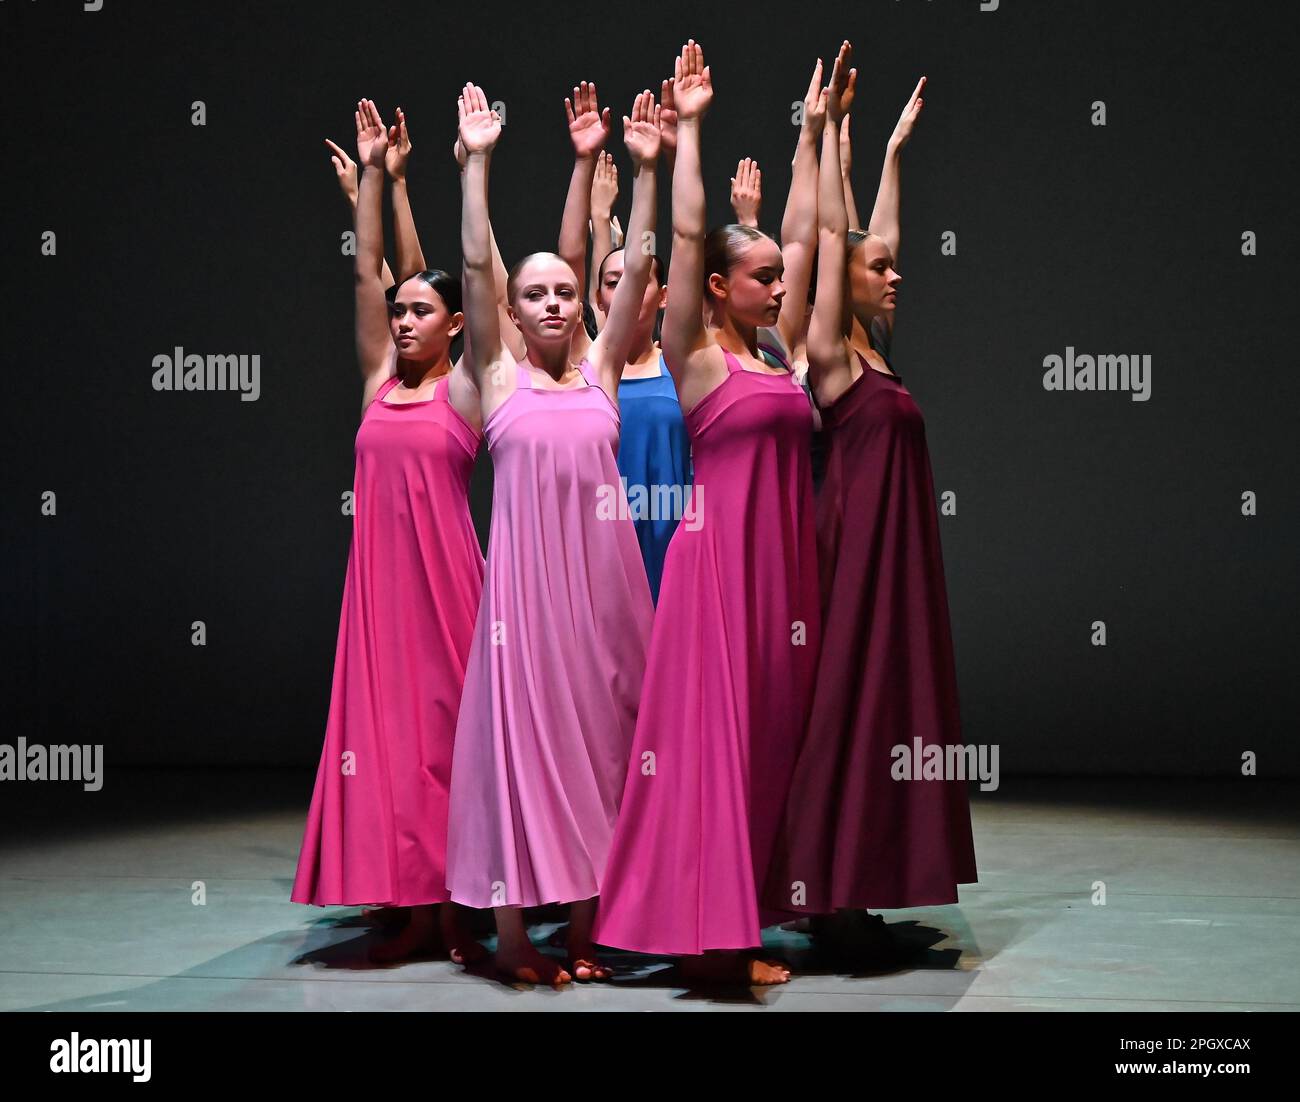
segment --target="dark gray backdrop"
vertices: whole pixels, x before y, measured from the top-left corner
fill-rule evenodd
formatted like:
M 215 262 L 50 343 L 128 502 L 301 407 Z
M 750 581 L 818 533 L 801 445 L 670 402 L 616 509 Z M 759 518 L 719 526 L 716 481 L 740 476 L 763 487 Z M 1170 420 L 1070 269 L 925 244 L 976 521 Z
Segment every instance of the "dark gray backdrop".
M 107 0 L 97 13 L 71 2 L 9 0 L 0 7 L 6 49 L 5 330 L 4 741 L 105 743 L 106 763 L 315 763 L 323 733 L 350 525 L 338 505 L 350 483 L 361 386 L 352 351 L 351 274 L 339 237 L 350 225 L 321 139 L 353 149 L 351 107 L 360 95 L 407 109 L 415 147 L 410 173 L 414 210 L 431 263 L 458 267 L 458 181 L 450 155 L 458 86 L 472 78 L 509 111 L 491 182 L 496 229 L 507 261 L 554 242 L 571 163 L 561 100 L 576 80 L 593 78 L 617 118 L 642 86 L 656 88 L 688 34 L 703 42 L 718 91 L 704 133 L 711 224 L 730 219 L 727 181 L 739 156 L 756 156 L 765 174 L 764 229 L 778 231 L 796 132 L 789 118 L 816 58 L 850 36 L 861 72 L 853 125 L 858 206 L 870 211 L 884 142 L 919 74 L 930 76 L 923 117 L 905 156 L 897 364 L 925 413 L 938 491 L 956 491 L 958 515 L 941 519 L 967 742 L 999 743 L 1004 773 L 1238 774 L 1242 751 L 1258 752 L 1261 775 L 1296 775 L 1296 498 L 1294 29 L 1271 4 L 1004 1 L 986 13 L 977 0 L 887 0 L 789 5 L 205 4 Z M 188 352 L 260 354 L 262 395 L 154 392 L 152 358 L 179 345 Z M 1152 398 L 1043 390 L 1044 356 L 1077 351 L 1152 355 Z M 207 622 L 207 646 L 191 646 L 191 621 Z M 957 256 L 940 255 L 943 231 L 957 232 Z M 40 515 L 43 491 L 57 492 L 57 516 Z M 192 101 L 206 102 L 207 126 L 190 125 Z M 1106 621 L 1108 645 L 1091 645 L 1092 621 Z M 1258 516 L 1242 516 L 1243 491 L 1258 494 Z M 1241 255 L 1245 230 L 1258 234 L 1258 256 Z M 1091 125 L 1094 100 L 1106 102 L 1107 126 Z M 40 255 L 45 230 L 57 233 L 57 255 Z M 486 518 L 486 479 L 479 479 L 476 516 Z

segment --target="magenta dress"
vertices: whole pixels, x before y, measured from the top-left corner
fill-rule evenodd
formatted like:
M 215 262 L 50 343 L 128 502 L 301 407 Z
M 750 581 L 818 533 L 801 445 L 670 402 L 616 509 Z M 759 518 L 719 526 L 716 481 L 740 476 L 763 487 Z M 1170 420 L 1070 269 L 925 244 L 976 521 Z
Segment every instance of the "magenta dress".
M 487 419 L 484 430 L 495 466 L 486 580 L 470 657 L 455 744 L 448 853 L 448 885 L 453 900 L 475 908 L 581 901 L 599 894 L 625 776 L 653 614 L 651 596 L 632 521 L 617 499 L 623 492 L 616 460 L 619 414 L 584 360 L 582 384 L 561 389 L 533 387 L 528 369 L 516 364 L 517 388 Z
M 724 349 L 729 376 L 685 415 L 693 446 L 697 525 L 679 524 L 667 554 L 634 744 L 594 935 L 604 945 L 662 955 L 694 955 L 710 949 L 739 949 L 761 945 L 761 928 L 784 916 L 760 910 L 759 899 L 806 719 L 820 639 L 817 569 L 809 445 L 813 424 L 810 403 L 793 376 L 748 371 Z
M 324 744 L 291 897 L 294 902 L 319 905 L 377 904 L 404 907 L 448 901 L 445 882 L 446 844 L 452 744 L 483 575 L 483 560 L 471 519 L 467 492 L 480 436 L 448 401 L 449 379 L 440 379 L 430 401 L 388 404 L 383 398 L 400 380 L 386 380 L 364 413 L 355 441 L 355 511 Z
M 773 905 L 821 915 L 839 908 L 905 908 L 958 902 L 957 884 L 977 881 L 966 783 L 955 779 L 892 779 L 893 747 L 961 745 L 956 676 L 932 475 L 922 413 L 899 377 L 882 374 L 862 359 L 862 374 L 822 415 L 831 435 L 827 474 L 818 504 L 818 535 L 822 559 L 824 636 L 809 729 L 796 770 L 766 896 Z M 886 350 L 887 334 L 879 328 L 874 344 Z

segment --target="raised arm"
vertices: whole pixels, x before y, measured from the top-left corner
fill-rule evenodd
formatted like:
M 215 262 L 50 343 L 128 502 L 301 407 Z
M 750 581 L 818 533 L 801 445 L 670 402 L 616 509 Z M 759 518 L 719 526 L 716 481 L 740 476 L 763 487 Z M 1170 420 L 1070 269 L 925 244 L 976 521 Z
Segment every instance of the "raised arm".
M 844 200 L 850 229 L 862 229 L 851 182 L 851 161 L 850 116 L 845 110 L 840 126 L 840 162 L 843 184 Z
M 501 117 L 490 109 L 486 95 L 480 87 L 466 83 L 458 101 L 459 137 L 466 154 L 466 166 L 462 176 L 462 209 L 463 303 L 469 332 L 468 368 L 482 398 L 484 418 L 510 393 L 514 385 L 513 358 L 503 349 L 493 267 L 492 234 L 488 202 L 487 173 L 491 153 L 501 135 Z
M 750 158 L 743 158 L 738 163 L 735 176 L 731 178 L 731 204 L 738 224 L 758 228 L 761 205 L 761 172 L 756 161 Z
M 690 383 L 711 343 L 703 322 L 704 244 L 706 229 L 706 206 L 701 164 L 701 123 L 713 96 L 710 70 L 703 64 L 701 47 L 692 40 L 685 45 L 676 61 L 672 95 L 677 110 L 677 149 L 672 181 L 672 283 L 660 337 L 665 359 L 684 409 L 691 409 Z
M 342 192 L 349 205 L 353 222 L 353 231 L 355 237 L 359 185 L 357 165 L 342 148 L 329 139 L 325 139 L 325 144 L 331 149 L 331 160 Z M 394 285 L 395 280 L 385 259 L 382 263 L 381 275 L 382 285 L 385 289 Z
M 399 106 L 396 110 L 397 122 L 388 130 L 388 147 L 384 163 L 392 182 L 392 193 L 398 274 L 403 279 L 428 268 L 421 248 L 410 205 L 406 179 L 407 164 L 412 146 L 407 131 L 404 112 Z
M 661 82 L 660 111 L 661 150 L 671 178 L 675 168 L 677 145 L 677 133 L 678 113 L 676 109 L 674 93 L 674 80 L 665 80 Z
M 845 391 L 852 380 L 850 355 L 843 329 L 848 220 L 841 177 L 839 128 L 842 118 L 837 80 L 841 78 L 841 65 L 848 63 L 844 48 L 835 62 L 830 86 L 821 93 L 827 114 L 821 145 L 818 204 L 819 215 L 817 293 L 807 339 L 810 384 L 819 403 L 826 406 Z
M 523 336 L 509 316 L 507 296 L 508 273 L 500 253 L 496 237 L 493 230 L 491 241 L 493 272 L 496 289 L 501 340 L 517 360 L 522 360 L 526 354 Z M 462 180 L 467 160 L 467 156 L 458 136 L 452 148 Z M 490 183 L 491 165 L 489 160 L 484 187 Z M 470 338 L 466 330 L 467 344 Z
M 575 158 L 561 224 L 557 252 L 572 268 L 577 279 L 579 300 L 585 296 L 588 231 L 591 213 L 591 192 L 597 157 L 609 134 L 609 108 L 599 109 L 595 83 L 584 81 L 573 89 L 572 99 L 565 98 L 565 107 Z M 586 349 L 589 340 L 584 327 L 579 326 L 573 341 L 573 356 L 580 356 Z
M 613 206 L 618 194 L 618 176 L 617 167 L 609 153 L 601 151 L 598 155 L 591 191 L 590 223 L 591 227 L 592 251 L 589 277 L 587 283 L 587 301 L 594 315 L 598 333 L 604 324 L 597 302 L 599 275 L 599 265 L 614 247 L 612 218 Z
M 613 297 L 606 325 L 588 351 L 588 359 L 597 372 L 603 388 L 616 405 L 619 379 L 631 353 L 635 330 L 650 272 L 657 204 L 656 172 L 660 146 L 660 110 L 650 89 L 636 95 L 630 118 L 623 116 L 624 138 L 634 167 L 632 205 L 628 230 L 629 247 L 625 249 L 623 273 Z
M 363 411 L 395 367 L 395 348 L 391 338 L 388 307 L 381 278 L 383 258 L 382 198 L 386 133 L 376 107 L 371 100 L 358 101 L 355 119 L 357 134 L 358 163 L 361 167 L 357 212 L 357 247 L 355 269 L 355 323 L 358 360 L 364 382 Z
M 806 311 L 807 295 L 817 243 L 818 145 L 825 123 L 825 102 L 822 94 L 823 63 L 819 57 L 815 65 L 805 97 L 803 116 L 792 166 L 792 179 L 781 226 L 781 246 L 784 265 L 783 281 L 785 292 L 776 328 L 784 348 L 791 352 L 795 347 Z
M 897 266 L 900 240 L 900 174 L 901 150 L 910 137 L 923 105 L 922 94 L 928 78 L 922 76 L 902 112 L 895 129 L 888 142 L 878 190 L 869 226 L 869 231 L 886 240 Z

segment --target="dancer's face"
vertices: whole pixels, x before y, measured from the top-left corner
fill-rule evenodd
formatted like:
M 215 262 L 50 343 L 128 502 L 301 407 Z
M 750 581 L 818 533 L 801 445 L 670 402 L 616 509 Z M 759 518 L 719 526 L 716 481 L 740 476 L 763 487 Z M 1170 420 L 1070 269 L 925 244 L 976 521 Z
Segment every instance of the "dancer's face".
M 612 304 L 615 291 L 623 275 L 625 252 L 620 249 L 609 256 L 605 262 L 603 275 L 597 291 L 597 303 L 602 313 L 607 316 Z M 647 283 L 638 317 L 638 327 L 652 324 L 657 311 L 666 307 L 667 287 L 659 284 L 653 266 Z
M 892 253 L 883 238 L 873 235 L 868 237 L 850 254 L 847 269 L 850 299 L 854 310 L 873 316 L 892 314 L 895 308 L 898 285 L 902 278 L 894 268 Z
M 726 277 L 716 274 L 709 276 L 709 288 L 714 298 L 737 323 L 754 328 L 769 327 L 776 324 L 785 292 L 783 281 L 784 266 L 780 249 L 774 240 L 765 238 L 746 246 Z
M 528 261 L 518 273 L 513 301 L 510 305 L 510 315 L 522 332 L 526 342 L 531 345 L 545 345 L 568 342 L 581 320 L 581 308 L 575 275 L 567 263 L 558 257 L 544 256 Z
M 390 329 L 399 356 L 403 359 L 415 362 L 435 361 L 447 354 L 453 338 L 463 328 L 464 318 L 462 313 L 452 313 L 436 290 L 422 280 L 411 278 L 400 286 L 389 309 Z

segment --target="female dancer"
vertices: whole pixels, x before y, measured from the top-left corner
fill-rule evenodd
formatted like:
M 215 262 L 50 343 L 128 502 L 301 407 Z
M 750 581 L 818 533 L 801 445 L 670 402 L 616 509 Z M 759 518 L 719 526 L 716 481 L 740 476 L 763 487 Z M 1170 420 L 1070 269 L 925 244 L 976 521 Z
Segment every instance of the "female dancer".
M 632 351 L 619 379 L 618 394 L 622 428 L 618 460 L 653 599 L 658 602 L 665 553 L 681 518 L 691 509 L 691 461 L 690 442 L 672 378 L 668 372 L 655 333 L 659 312 L 666 306 L 668 289 L 662 258 L 651 256 L 651 274 L 637 319 Z M 611 251 L 598 266 L 596 298 L 599 315 L 607 316 L 624 271 L 625 249 Z
M 405 151 L 390 143 L 373 101 L 362 100 L 356 111 L 358 160 L 363 168 L 358 197 L 355 307 L 358 355 L 363 377 L 363 417 L 356 439 L 355 512 L 326 735 L 292 895 L 293 901 L 318 905 L 374 904 L 413 908 L 408 926 L 395 941 L 376 950 L 378 959 L 396 959 L 431 941 L 438 905 L 444 943 L 455 960 L 472 959 L 483 951 L 459 928 L 445 884 L 446 839 L 452 742 L 483 573 L 483 561 L 468 509 L 468 482 L 480 436 L 476 393 L 466 372 L 452 370 L 449 347 L 463 324 L 459 282 L 442 271 L 421 271 L 396 285 L 390 307 L 382 285 L 382 188 L 386 159 L 405 158 Z
M 679 118 L 673 188 L 674 280 L 663 329 L 664 354 L 680 397 L 693 444 L 696 493 L 706 492 L 699 527 L 680 526 L 668 552 L 632 755 L 594 937 L 600 943 L 642 952 L 693 957 L 682 965 L 699 974 L 776 984 L 789 978 L 784 966 L 731 953 L 704 958 L 705 952 L 759 947 L 761 926 L 780 917 L 761 914 L 758 901 L 806 714 L 820 636 L 812 494 L 808 455 L 811 415 L 808 400 L 788 372 L 771 369 L 757 352 L 758 329 L 776 324 L 783 304 L 782 255 L 775 242 L 756 230 L 730 226 L 704 237 L 705 198 L 700 168 L 700 123 L 714 93 L 700 47 L 691 40 L 675 64 L 674 98 Z M 702 324 L 705 289 L 717 328 Z
M 578 276 L 554 253 L 532 253 L 513 268 L 509 282 L 510 315 L 523 333 L 527 358 L 518 361 L 502 343 L 493 298 L 486 170 L 502 128 L 482 89 L 470 84 L 459 99 L 460 139 L 469 159 L 463 178 L 462 236 L 471 341 L 469 362 L 479 388 L 485 433 L 496 469 L 486 576 L 455 743 L 447 883 L 453 899 L 477 908 L 494 907 L 499 938 L 495 967 L 511 979 L 554 984 L 609 977 L 596 962 L 589 931 L 602 881 L 635 719 L 653 610 L 632 524 L 612 506 L 621 490 L 615 456 L 618 441 L 617 378 L 629 354 L 649 272 L 650 258 L 634 249 L 604 328 L 578 369 L 568 361 L 582 301 Z M 636 168 L 630 234 L 639 237 L 653 227 L 659 115 L 650 92 L 638 96 L 623 133 Z M 567 970 L 537 951 L 527 937 L 520 909 L 552 902 L 571 902 Z
M 795 771 L 765 898 L 770 905 L 814 915 L 813 929 L 833 950 L 860 959 L 889 955 L 889 939 L 880 916 L 867 916 L 866 907 L 901 908 L 957 902 L 957 885 L 977 880 L 965 782 L 951 780 L 891 779 L 895 747 L 960 745 L 956 681 L 932 476 L 921 413 L 888 359 L 898 285 L 898 160 L 922 107 L 922 77 L 890 139 L 870 233 L 849 232 L 839 161 L 839 135 L 851 48 L 846 42 L 834 67 L 822 146 L 818 291 L 807 342 L 814 392 L 830 430 L 829 472 L 818 507 L 824 634 L 809 729 Z

